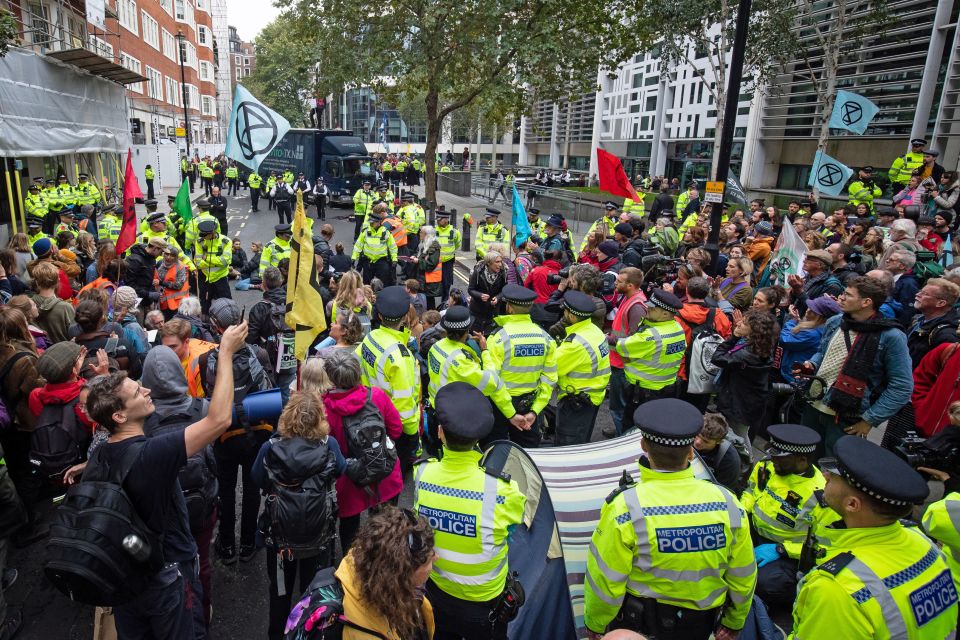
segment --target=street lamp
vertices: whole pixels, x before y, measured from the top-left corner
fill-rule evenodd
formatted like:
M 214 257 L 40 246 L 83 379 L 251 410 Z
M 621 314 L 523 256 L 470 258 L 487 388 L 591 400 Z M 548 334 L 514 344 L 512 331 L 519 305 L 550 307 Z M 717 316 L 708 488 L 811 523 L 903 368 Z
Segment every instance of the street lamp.
M 187 156 L 190 157 L 191 145 L 191 131 L 188 112 L 188 95 L 187 86 L 185 82 L 185 42 L 186 38 L 180 29 L 175 37 L 178 42 L 179 57 L 181 80 L 184 123 Z

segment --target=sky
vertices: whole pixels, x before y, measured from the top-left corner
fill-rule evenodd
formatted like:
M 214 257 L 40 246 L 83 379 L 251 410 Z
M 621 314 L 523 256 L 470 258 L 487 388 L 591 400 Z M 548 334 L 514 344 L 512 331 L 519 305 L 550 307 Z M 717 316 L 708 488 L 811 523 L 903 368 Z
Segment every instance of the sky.
M 228 22 L 230 26 L 236 27 L 240 38 L 246 42 L 252 42 L 259 33 L 261 29 L 274 19 L 281 11 L 269 0 L 227 0 Z

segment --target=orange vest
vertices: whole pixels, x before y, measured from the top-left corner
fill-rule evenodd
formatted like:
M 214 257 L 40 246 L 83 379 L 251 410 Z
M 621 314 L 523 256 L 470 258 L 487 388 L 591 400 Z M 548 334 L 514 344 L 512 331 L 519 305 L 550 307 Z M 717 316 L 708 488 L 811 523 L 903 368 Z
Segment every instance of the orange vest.
M 199 363 L 199 359 L 202 354 L 216 348 L 216 344 L 207 342 L 196 338 L 190 338 L 188 347 L 189 351 L 187 358 L 181 362 L 188 384 L 188 393 L 191 397 L 198 398 L 206 397 L 201 383 Z
M 633 306 L 637 304 L 645 305 L 646 301 L 646 295 L 641 291 L 639 291 L 628 299 L 624 300 L 617 309 L 612 325 L 612 333 L 618 340 L 629 336 L 636 328 L 631 328 L 627 326 L 630 311 Z M 611 366 L 622 369 L 624 366 L 623 358 L 616 350 L 611 348 L 609 356 Z
M 161 310 L 177 310 L 182 299 L 189 295 L 189 278 L 185 278 L 183 284 L 179 290 L 163 287 L 159 303 Z M 185 268 L 181 263 L 177 263 L 168 268 L 162 265 L 157 268 L 158 275 L 163 268 L 167 269 L 162 278 L 163 282 L 175 283 L 179 266 Z
M 390 225 L 391 233 L 398 248 L 407 245 L 407 240 L 406 233 L 402 221 L 396 217 L 385 218 L 384 223 Z
M 117 288 L 117 285 L 108 279 L 99 276 L 98 278 L 80 289 L 77 295 L 73 300 L 74 305 L 76 306 L 78 298 L 87 290 L 96 289 L 106 289 L 111 300 Z
M 442 262 L 438 262 L 437 266 L 432 271 L 426 272 L 424 277 L 426 283 L 440 283 L 442 280 Z

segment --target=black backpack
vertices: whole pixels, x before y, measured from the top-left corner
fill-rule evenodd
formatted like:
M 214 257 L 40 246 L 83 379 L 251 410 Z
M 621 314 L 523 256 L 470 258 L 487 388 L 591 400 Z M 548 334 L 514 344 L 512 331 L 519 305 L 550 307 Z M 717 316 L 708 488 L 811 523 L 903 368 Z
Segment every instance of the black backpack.
M 68 488 L 64 501 L 55 513 L 51 527 L 44 572 L 47 578 L 60 592 L 81 603 L 99 606 L 113 606 L 129 602 L 146 590 L 153 576 L 164 567 L 161 538 L 143 522 L 122 486 L 146 442 L 130 444 L 116 468 L 102 461 L 103 446 L 95 451 L 82 481 Z
M 298 363 L 295 351 L 295 331 L 285 322 L 286 304 L 278 304 L 268 301 L 264 301 L 270 308 L 270 315 L 272 320 L 274 332 L 273 339 L 268 345 L 268 354 L 276 372 L 290 371 L 297 368 Z
M 44 406 L 37 420 L 36 426 L 31 435 L 30 461 L 43 475 L 52 476 L 62 473 L 72 465 L 82 462 L 86 456 L 86 451 L 92 438 L 92 432 L 78 421 L 75 409 L 79 401 L 79 396 L 65 404 L 50 404 Z
M 267 543 L 275 549 L 292 554 L 304 551 L 304 557 L 315 554 L 320 549 L 330 544 L 335 534 L 338 510 L 334 485 L 336 473 L 335 457 L 326 444 L 307 441 L 301 438 L 282 439 L 273 437 L 263 461 L 267 474 L 267 487 L 264 491 L 266 499 L 259 523 L 259 528 Z M 307 456 L 318 463 L 315 473 L 309 477 L 295 480 L 283 477 L 282 470 L 275 468 L 276 455 L 292 457 Z
M 372 388 L 368 386 L 366 399 L 362 408 L 353 414 L 342 418 L 343 428 L 349 452 L 351 457 L 347 460 L 346 473 L 347 477 L 358 486 L 368 488 L 390 475 L 394 469 L 398 456 L 393 440 L 388 436 L 382 414 L 372 401 Z
M 319 570 L 300 599 L 294 606 L 287 620 L 284 639 L 289 640 L 341 640 L 344 627 L 353 628 L 373 638 L 386 639 L 382 634 L 356 624 L 346 618 L 343 605 L 344 593 L 342 586 L 337 578 L 333 566 Z

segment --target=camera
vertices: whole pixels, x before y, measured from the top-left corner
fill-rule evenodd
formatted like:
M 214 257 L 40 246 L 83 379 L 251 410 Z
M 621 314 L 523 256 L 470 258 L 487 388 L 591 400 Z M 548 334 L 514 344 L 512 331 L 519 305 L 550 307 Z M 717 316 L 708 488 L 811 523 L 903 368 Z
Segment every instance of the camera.
M 549 274 L 547 277 L 547 284 L 552 285 L 559 285 L 562 280 L 569 277 L 569 267 L 564 267 L 556 274 Z
M 670 258 L 658 253 L 642 256 L 640 269 L 644 271 L 644 282 L 645 292 L 649 295 L 652 290 L 659 287 L 666 282 L 671 282 L 677 279 L 679 266 L 686 261 L 681 258 Z
M 947 434 L 948 429 L 930 438 L 922 438 L 915 430 L 908 431 L 894 449 L 895 453 L 914 468 L 925 467 L 939 470 L 954 474 L 960 461 L 960 444 L 957 440 L 957 434 Z

